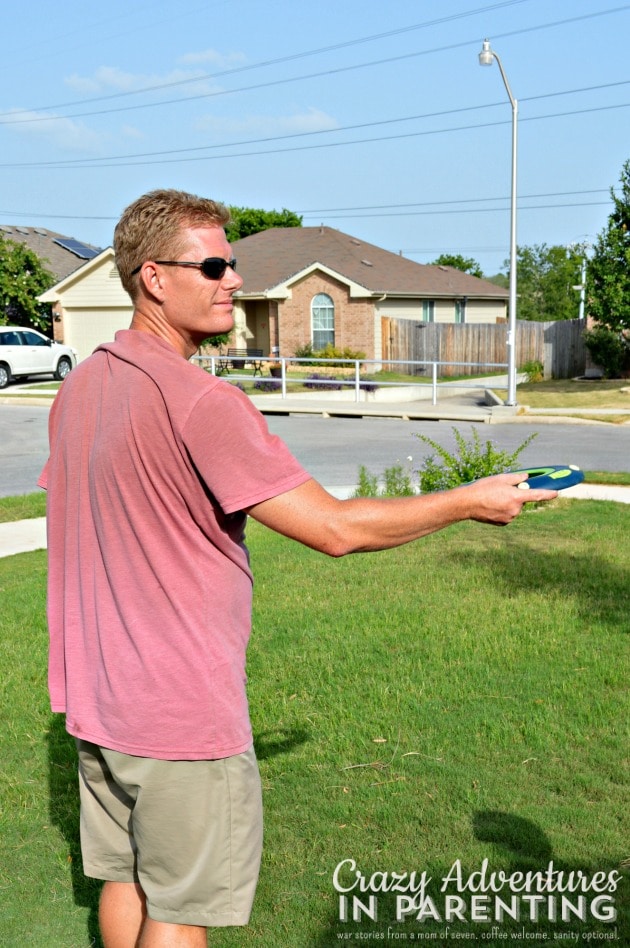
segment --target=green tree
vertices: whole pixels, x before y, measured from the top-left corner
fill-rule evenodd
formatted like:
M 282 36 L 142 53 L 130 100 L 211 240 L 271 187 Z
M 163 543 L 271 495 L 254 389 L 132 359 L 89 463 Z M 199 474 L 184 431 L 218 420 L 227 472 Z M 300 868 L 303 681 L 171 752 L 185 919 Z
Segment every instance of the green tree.
M 467 258 L 457 254 L 441 254 L 433 263 L 433 265 L 444 266 L 449 266 L 470 274 L 478 278 L 483 278 L 484 275 L 478 262 L 471 258 Z
M 549 321 L 575 319 L 579 313 L 579 299 L 578 292 L 574 287 L 580 284 L 582 253 L 578 246 L 568 248 L 561 245 L 547 247 L 547 244 L 517 247 L 517 317 L 522 320 L 541 321 Z M 509 261 L 505 260 L 504 265 L 509 271 Z
M 620 179 L 621 189 L 619 196 L 611 187 L 611 195 L 614 205 L 605 228 L 596 240 L 591 258 L 587 266 L 587 302 L 589 315 L 598 323 L 612 331 L 619 332 L 630 329 L 630 159 L 624 163 Z
M 37 302 L 37 296 L 54 284 L 55 278 L 46 268 L 38 256 L 24 244 L 0 237 L 0 323 L 21 325 L 46 330 L 50 328 L 50 305 Z
M 287 209 L 280 211 L 273 210 L 269 211 L 261 209 L 242 207 L 230 206 L 231 220 L 226 229 L 226 234 L 228 241 L 233 242 L 264 230 L 276 227 L 302 227 L 302 217 Z

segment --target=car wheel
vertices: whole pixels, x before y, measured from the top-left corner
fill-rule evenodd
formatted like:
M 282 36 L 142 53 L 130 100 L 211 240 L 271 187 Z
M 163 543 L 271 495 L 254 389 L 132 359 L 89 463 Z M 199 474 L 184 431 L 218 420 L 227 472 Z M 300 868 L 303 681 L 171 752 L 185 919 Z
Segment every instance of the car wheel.
M 11 379 L 11 373 L 9 368 L 7 365 L 0 363 L 0 389 L 3 389 L 7 387 Z
M 64 357 L 59 360 L 55 374 L 55 379 L 61 381 L 66 377 L 71 370 L 72 367 L 70 361 Z

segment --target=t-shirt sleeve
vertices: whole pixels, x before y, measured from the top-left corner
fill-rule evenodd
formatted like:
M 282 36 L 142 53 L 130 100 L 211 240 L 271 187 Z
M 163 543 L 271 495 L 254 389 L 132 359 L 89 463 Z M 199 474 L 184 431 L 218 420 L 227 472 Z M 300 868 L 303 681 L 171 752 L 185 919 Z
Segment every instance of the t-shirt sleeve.
M 49 461 L 47 461 L 44 467 L 41 472 L 37 481 L 37 486 L 46 490 L 48 487 L 48 471 Z
M 230 514 L 262 502 L 299 486 L 312 478 L 280 438 L 270 433 L 263 415 L 253 406 L 248 397 L 233 387 L 221 385 L 204 394 L 196 404 L 187 421 L 183 433 L 185 446 L 199 474 L 225 513 Z

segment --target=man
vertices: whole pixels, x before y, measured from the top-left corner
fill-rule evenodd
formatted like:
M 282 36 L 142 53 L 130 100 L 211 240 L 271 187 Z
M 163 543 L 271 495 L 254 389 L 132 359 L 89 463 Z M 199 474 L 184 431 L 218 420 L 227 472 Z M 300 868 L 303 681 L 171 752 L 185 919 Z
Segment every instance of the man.
M 519 475 L 503 475 L 438 495 L 390 500 L 335 499 L 307 474 L 240 391 L 187 362 L 207 336 L 228 332 L 233 327 L 232 296 L 242 286 L 223 229 L 229 217 L 223 206 L 182 192 L 163 190 L 149 193 L 127 208 L 116 228 L 114 244 L 119 275 L 135 306 L 130 328 L 99 348 L 69 376 L 55 401 L 50 418 L 50 457 L 40 483 L 48 489 L 50 684 L 52 710 L 66 713 L 67 730 L 77 739 L 80 776 L 82 848 L 85 873 L 104 880 L 99 919 L 106 948 L 205 945 L 208 926 L 247 924 L 259 870 L 262 831 L 261 796 L 245 693 L 245 652 L 250 629 L 252 582 L 244 540 L 246 515 L 289 537 L 331 556 L 396 547 L 466 518 L 503 525 L 519 513 L 525 501 L 549 500 L 555 491 L 518 491 Z

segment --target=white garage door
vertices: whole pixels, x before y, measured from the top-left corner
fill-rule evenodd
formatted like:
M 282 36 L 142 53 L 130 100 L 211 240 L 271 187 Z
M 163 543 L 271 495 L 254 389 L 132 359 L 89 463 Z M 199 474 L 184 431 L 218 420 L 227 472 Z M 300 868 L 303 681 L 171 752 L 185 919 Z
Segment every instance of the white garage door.
M 129 328 L 132 315 L 132 306 L 115 309 L 68 310 L 64 316 L 64 343 L 78 350 L 78 358 L 80 362 L 91 354 L 97 346 L 104 342 L 113 341 L 116 331 Z

